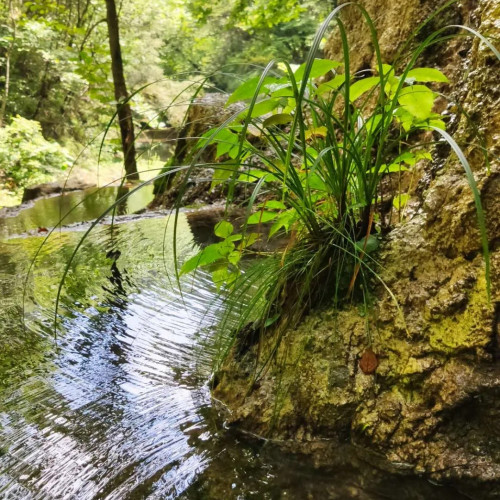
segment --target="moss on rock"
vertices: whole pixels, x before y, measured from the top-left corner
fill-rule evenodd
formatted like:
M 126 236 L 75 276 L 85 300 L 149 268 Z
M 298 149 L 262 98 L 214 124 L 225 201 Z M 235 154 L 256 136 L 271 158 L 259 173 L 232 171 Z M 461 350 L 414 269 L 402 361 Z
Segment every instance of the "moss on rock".
M 488 435 L 489 429 L 497 429 L 500 418 L 500 355 L 498 332 L 500 301 L 500 163 L 498 159 L 498 64 L 477 41 L 459 39 L 426 56 L 422 63 L 438 61 L 456 83 L 451 92 L 482 130 L 493 157 L 488 172 L 471 146 L 469 151 L 486 214 L 492 261 L 492 302 L 487 301 L 483 259 L 473 199 L 460 164 L 444 150 L 435 165 L 422 172 L 419 186 L 413 194 L 414 216 L 396 226 L 380 250 L 380 275 L 397 299 L 397 306 L 382 285 L 375 289 L 374 305 L 367 318 L 353 305 L 339 311 L 316 311 L 283 336 L 274 364 L 266 372 L 253 392 L 248 393 L 248 381 L 258 353 L 255 346 L 241 358 L 227 360 L 214 395 L 230 407 L 229 422 L 261 434 L 291 443 L 326 463 L 340 440 L 348 440 L 384 457 L 397 468 L 428 475 L 438 480 L 461 479 L 465 489 L 481 483 L 484 487 L 484 497 L 494 497 L 500 483 L 500 434 Z M 383 55 L 389 63 L 394 50 L 394 40 L 404 40 L 435 2 L 417 2 L 410 0 L 398 2 L 364 0 L 369 13 L 384 12 L 378 21 Z M 449 14 L 458 21 L 467 19 L 486 34 L 498 30 L 499 0 L 459 3 Z M 345 21 L 351 38 L 356 39 L 353 70 L 371 65 L 373 52 L 366 29 L 361 27 L 357 14 Z M 360 357 L 370 347 L 379 360 L 375 373 L 367 376 L 359 367 Z M 457 113 L 455 134 L 464 144 L 471 140 L 463 115 Z M 339 49 L 332 38 L 326 50 L 334 58 Z M 260 357 L 270 351 L 270 338 L 260 348 Z

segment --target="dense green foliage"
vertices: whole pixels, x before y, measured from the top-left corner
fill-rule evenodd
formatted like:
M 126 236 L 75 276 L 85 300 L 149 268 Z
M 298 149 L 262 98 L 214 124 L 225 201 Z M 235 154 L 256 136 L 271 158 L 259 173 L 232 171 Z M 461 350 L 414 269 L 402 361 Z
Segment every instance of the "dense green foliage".
M 287 0 L 274 0 L 270 3 L 259 0 L 233 0 L 224 2 L 219 0 L 207 4 L 198 0 L 176 3 L 184 6 L 168 25 L 164 36 L 165 44 L 161 51 L 162 64 L 167 74 L 203 72 L 211 75 L 210 82 L 222 90 L 233 90 L 242 76 L 261 73 L 262 67 L 272 58 L 281 58 L 296 64 L 305 59 L 316 30 L 318 21 L 328 13 L 331 7 L 327 2 Z
M 294 61 L 303 58 L 311 41 L 318 19 L 325 15 L 326 4 L 318 8 L 315 2 L 299 2 L 295 0 L 275 0 L 269 3 L 258 0 L 201 2 L 197 0 L 169 0 L 156 4 L 142 0 L 117 3 L 120 26 L 120 41 L 124 62 L 125 78 L 132 101 L 133 116 L 136 127 L 145 123 L 153 127 L 180 124 L 190 93 L 173 106 L 169 106 L 174 96 L 202 74 L 208 74 L 208 82 L 213 86 L 231 89 L 239 84 L 233 72 L 243 76 L 262 71 L 261 65 L 270 57 L 282 57 Z M 39 122 L 44 137 L 69 146 L 73 152 L 83 149 L 98 134 L 107 128 L 116 108 L 112 77 L 105 2 L 100 0 L 7 0 L 0 4 L 0 127 L 8 125 L 15 116 Z M 118 147 L 118 128 L 116 119 L 107 137 L 107 148 L 87 152 L 79 161 L 89 167 L 96 161 L 97 155 L 109 162 L 114 160 L 113 153 Z
M 430 68 L 407 68 L 402 76 L 397 76 L 393 67 L 382 64 L 378 75 L 361 79 L 345 77 L 348 61 L 340 62 L 317 59 L 279 78 L 264 75 L 244 82 L 228 99 L 228 104 L 240 100 L 249 102 L 248 108 L 227 125 L 208 131 L 198 145 L 202 148 L 213 143 L 217 144 L 216 157 L 222 162 L 214 175 L 213 184 L 242 182 L 255 184 L 244 229 L 271 222 L 269 238 L 283 230 L 294 233 L 299 247 L 309 247 L 305 262 L 294 262 L 293 269 L 286 265 L 285 276 L 274 275 L 281 287 L 291 281 L 302 282 L 305 274 L 308 282 L 333 268 L 336 275 L 332 283 L 335 297 L 340 289 L 347 290 L 353 269 L 349 262 L 376 247 L 376 238 L 371 233 L 382 226 L 373 220 L 379 217 L 378 205 L 385 201 L 379 190 L 382 177 L 396 173 L 400 175 L 421 159 L 432 159 L 427 149 L 408 147 L 411 135 L 435 127 L 444 128 L 444 122 L 432 110 L 437 94 L 421 82 L 448 82 L 447 78 L 438 70 Z M 232 226 L 226 222 L 216 227 L 215 234 L 224 240 L 202 250 L 182 266 L 181 275 L 200 266 L 214 266 L 214 281 L 233 283 L 241 272 L 239 264 L 245 249 L 257 241 L 258 233 L 233 234 Z M 400 212 L 405 207 L 406 193 L 386 193 Z M 266 201 L 253 205 L 261 193 L 265 193 Z M 294 260 L 297 254 L 293 248 L 285 258 Z M 330 79 L 320 84 L 317 79 L 329 73 Z M 247 140 L 248 133 L 258 138 L 258 142 Z
M 67 152 L 56 142 L 44 139 L 39 122 L 25 119 L 18 116 L 13 118 L 10 124 L 0 129 L 0 188 L 4 187 L 13 190 L 24 187 L 30 184 L 35 184 L 49 179 L 67 167 L 71 160 Z
M 2 62 L 10 57 L 10 88 L 6 104 L 6 117 L 18 115 L 39 121 L 46 137 L 61 138 L 69 134 L 83 142 L 87 141 L 86 126 L 89 122 L 99 124 L 98 113 L 102 111 L 100 103 L 111 100 L 112 90 L 109 81 L 109 59 L 105 33 L 99 21 L 103 14 L 100 2 L 88 1 L 84 5 L 72 0 L 61 2 L 44 1 L 38 2 L 11 0 L 9 9 L 0 12 L 0 37 Z M 2 74 L 5 83 L 6 75 Z

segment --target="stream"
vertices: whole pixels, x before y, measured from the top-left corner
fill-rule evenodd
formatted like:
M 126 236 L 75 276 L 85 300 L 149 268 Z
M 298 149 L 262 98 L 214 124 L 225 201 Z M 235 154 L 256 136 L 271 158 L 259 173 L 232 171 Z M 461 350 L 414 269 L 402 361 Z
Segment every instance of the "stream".
M 130 215 L 144 208 L 152 197 L 151 191 L 138 192 L 117 210 L 114 225 L 108 216 L 92 230 L 70 263 L 59 299 L 56 322 L 55 309 L 59 285 L 72 252 L 94 220 L 121 194 L 116 187 L 101 191 L 78 192 L 41 200 L 12 216 L 0 218 L 0 492 L 1 499 L 337 499 L 467 499 L 449 486 L 434 485 L 422 478 L 387 474 L 363 462 L 350 447 L 339 448 L 339 464 L 327 470 L 317 469 L 305 458 L 285 453 L 273 444 L 247 436 L 224 425 L 224 418 L 212 404 L 208 385 L 216 346 L 213 340 L 225 305 L 208 276 L 201 272 L 182 280 L 182 295 L 176 285 L 173 257 L 173 225 L 166 214 L 152 213 L 136 216 Z M 207 237 L 206 227 L 181 212 L 178 229 L 177 253 L 183 259 L 195 253 Z M 64 221 L 65 227 L 46 236 L 64 213 L 81 203 Z

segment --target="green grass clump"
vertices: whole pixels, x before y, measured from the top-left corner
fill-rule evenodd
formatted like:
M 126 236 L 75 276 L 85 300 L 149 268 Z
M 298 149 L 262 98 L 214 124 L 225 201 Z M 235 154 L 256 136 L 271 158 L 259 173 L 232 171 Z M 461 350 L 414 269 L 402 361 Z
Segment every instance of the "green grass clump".
M 245 184 L 251 191 L 242 228 L 237 232 L 228 220 L 219 223 L 214 230 L 220 241 L 203 249 L 179 268 L 181 275 L 203 267 L 209 268 L 217 285 L 228 288 L 233 302 L 251 287 L 255 289 L 254 298 L 241 315 L 239 329 L 259 311 L 255 327 L 261 334 L 270 327 L 279 332 L 299 320 L 307 310 L 326 302 L 337 303 L 357 292 L 365 293 L 369 276 L 376 276 L 372 254 L 378 246 L 380 227 L 380 206 L 383 201 L 382 180 L 389 175 L 400 175 L 421 160 L 431 160 L 431 146 L 440 139 L 449 144 L 463 166 L 475 201 L 485 261 L 488 292 L 490 288 L 488 242 L 479 192 L 468 162 L 457 143 L 446 131 L 446 123 L 433 110 L 438 94 L 435 86 L 448 84 L 448 79 L 439 69 L 416 66 L 425 49 L 450 38 L 449 27 L 437 30 L 412 47 L 417 35 L 442 9 L 420 26 L 389 66 L 382 61 L 375 27 L 366 10 L 355 2 L 335 8 L 319 29 L 306 62 L 294 70 L 286 61 L 279 61 L 285 69 L 284 74 L 275 72 L 276 61 L 271 62 L 259 77 L 246 81 L 228 98 L 227 105 L 243 100 L 247 107 L 201 137 L 193 163 L 209 145 L 215 145 L 218 162 L 211 184 L 227 183 L 229 206 L 237 184 Z M 371 72 L 351 74 L 347 35 L 339 14 L 347 5 L 361 10 L 370 31 L 377 63 Z M 287 232 L 290 240 L 285 250 L 270 256 L 252 273 L 242 267 L 242 256 L 261 253 L 255 250 L 262 231 L 252 229 L 264 224 L 269 226 L 269 239 Z M 335 23 L 342 37 L 343 61 L 331 61 L 314 57 L 330 22 Z M 401 211 L 409 198 L 407 193 L 397 191 L 392 194 L 394 208 Z M 422 144 L 423 131 L 432 131 L 434 138 Z M 224 357 L 238 336 L 232 336 L 223 350 Z M 500 59 L 498 52 L 478 33 L 466 28 L 488 45 Z

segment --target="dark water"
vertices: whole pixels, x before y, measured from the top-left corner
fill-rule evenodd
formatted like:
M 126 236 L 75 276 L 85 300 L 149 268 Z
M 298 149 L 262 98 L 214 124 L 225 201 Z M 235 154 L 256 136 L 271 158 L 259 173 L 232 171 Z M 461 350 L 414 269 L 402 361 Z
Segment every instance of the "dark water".
M 11 237 L 16 233 L 41 226 L 52 227 L 59 200 L 53 198 L 35 206 L 29 214 L 20 213 L 18 220 L 0 221 L 9 237 L 0 244 L 0 499 L 322 499 L 457 499 L 466 498 L 446 487 L 434 486 L 424 480 L 387 475 L 358 460 L 354 454 L 339 449 L 340 466 L 317 470 L 304 458 L 290 455 L 269 444 L 246 438 L 235 430 L 225 429 L 223 420 L 213 408 L 207 384 L 215 349 L 213 340 L 224 307 L 209 278 L 201 273 L 184 281 L 182 296 L 173 280 L 172 224 L 160 216 L 98 226 L 80 249 L 69 268 L 61 296 L 56 332 L 54 328 L 54 311 L 58 285 L 68 260 L 88 225 L 76 226 L 70 231 L 55 232 L 46 242 L 28 279 L 27 270 L 44 237 L 38 235 Z M 183 259 L 196 251 L 195 236 L 186 216 L 180 215 L 178 250 Z M 96 203 L 82 209 L 70 222 L 91 219 L 100 213 Z

